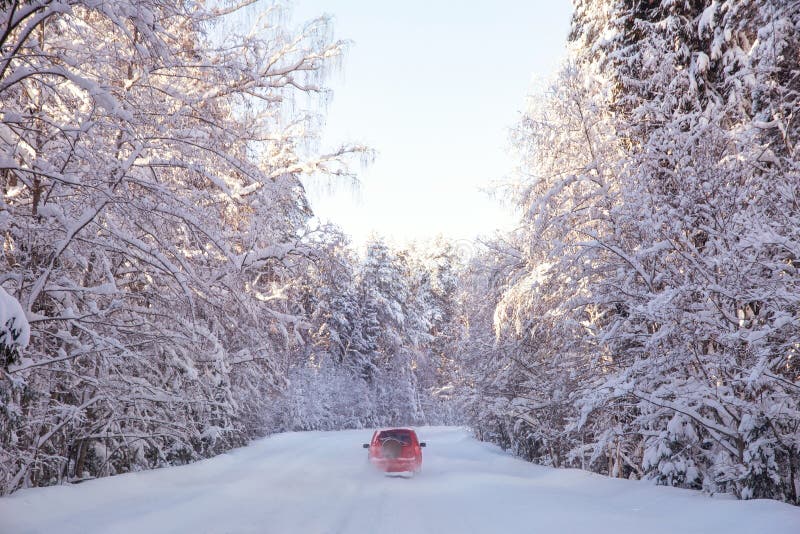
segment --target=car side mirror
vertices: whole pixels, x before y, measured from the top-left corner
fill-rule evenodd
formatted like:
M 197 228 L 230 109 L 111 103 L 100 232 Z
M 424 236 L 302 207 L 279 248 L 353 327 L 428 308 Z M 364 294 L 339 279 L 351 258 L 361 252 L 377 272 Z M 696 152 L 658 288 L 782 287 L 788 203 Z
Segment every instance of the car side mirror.
M 426 443 L 424 442 L 420 442 L 419 446 L 422 447 L 426 447 Z
M 364 447 L 365 449 L 370 447 L 370 445 L 366 443 L 362 445 L 363 449 Z

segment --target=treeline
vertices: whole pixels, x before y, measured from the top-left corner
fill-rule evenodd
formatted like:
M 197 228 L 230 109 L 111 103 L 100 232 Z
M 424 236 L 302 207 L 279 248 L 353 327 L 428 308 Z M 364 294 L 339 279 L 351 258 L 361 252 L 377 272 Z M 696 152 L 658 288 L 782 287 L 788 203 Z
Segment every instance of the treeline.
M 451 385 L 456 373 L 452 355 L 463 334 L 457 288 L 460 261 L 459 250 L 451 243 L 441 240 L 425 246 L 396 251 L 379 239 L 368 242 L 365 256 L 361 259 L 340 257 L 336 265 L 325 269 L 311 281 L 304 303 L 304 314 L 310 318 L 310 332 L 302 349 L 303 358 L 289 368 L 287 385 L 277 407 L 271 427 L 277 430 L 329 430 L 397 425 L 452 424 L 461 420 L 456 412 Z M 350 249 L 342 249 L 347 256 L 353 255 Z
M 321 119 L 303 104 L 325 98 L 324 73 L 343 53 L 344 43 L 332 40 L 328 19 L 313 20 L 297 31 L 286 28 L 280 10 L 249 2 L 200 4 L 180 1 L 93 2 L 0 2 L 0 283 L 7 316 L 18 320 L 3 330 L 0 370 L 0 492 L 186 462 L 212 455 L 279 429 L 351 427 L 393 422 L 421 422 L 448 415 L 433 395 L 436 372 L 446 372 L 442 334 L 451 304 L 447 259 L 412 259 L 374 242 L 363 262 L 354 257 L 340 231 L 312 225 L 301 176 L 348 177 L 350 157 L 364 155 L 363 146 L 344 146 L 328 155 L 313 150 Z M 21 335 L 18 301 L 30 324 L 30 343 Z
M 662 484 L 734 494 L 742 498 L 772 498 L 800 504 L 800 120 L 800 1 L 697 1 L 577 0 L 569 43 L 569 60 L 547 93 L 533 100 L 513 136 L 521 161 L 519 180 L 511 193 L 523 215 L 519 229 L 490 242 L 465 281 L 470 335 L 461 350 L 467 412 L 478 434 L 540 464 L 588 469 L 615 477 L 648 478 Z

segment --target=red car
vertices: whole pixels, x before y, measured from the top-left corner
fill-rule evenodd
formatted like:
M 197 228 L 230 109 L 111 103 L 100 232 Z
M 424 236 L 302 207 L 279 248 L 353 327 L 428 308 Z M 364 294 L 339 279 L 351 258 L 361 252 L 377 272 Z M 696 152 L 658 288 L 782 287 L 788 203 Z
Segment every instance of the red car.
M 422 453 L 421 448 L 426 446 L 425 442 L 420 442 L 414 430 L 406 428 L 392 428 L 390 429 L 376 430 L 369 445 L 364 443 L 363 447 L 369 449 L 368 458 L 372 464 L 388 473 L 416 473 L 420 471 L 422 466 Z

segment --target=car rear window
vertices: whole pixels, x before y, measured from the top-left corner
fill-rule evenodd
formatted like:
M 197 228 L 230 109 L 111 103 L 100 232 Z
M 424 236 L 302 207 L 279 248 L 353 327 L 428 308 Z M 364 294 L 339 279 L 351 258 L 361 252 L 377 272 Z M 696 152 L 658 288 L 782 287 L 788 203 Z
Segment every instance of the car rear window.
M 394 430 L 390 431 L 383 431 L 379 433 L 378 440 L 382 443 L 391 440 L 399 441 L 401 443 L 406 444 L 410 444 L 412 440 L 409 432 L 405 431 L 399 431 Z

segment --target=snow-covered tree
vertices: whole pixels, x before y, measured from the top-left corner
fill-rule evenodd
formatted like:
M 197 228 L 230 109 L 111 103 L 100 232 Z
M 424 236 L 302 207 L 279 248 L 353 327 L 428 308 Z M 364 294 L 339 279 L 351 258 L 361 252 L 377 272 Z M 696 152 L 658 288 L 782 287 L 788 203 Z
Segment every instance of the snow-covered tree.
M 13 290 L 31 321 L 32 339 L 24 361 L 7 366 L 10 397 L 3 402 L 15 407 L 0 455 L 0 483 L 4 490 L 189 460 L 226 449 L 266 430 L 266 407 L 285 378 L 287 349 L 298 343 L 306 324 L 287 294 L 313 258 L 313 245 L 304 227 L 310 214 L 300 180 L 303 173 L 343 174 L 345 155 L 362 149 L 348 146 L 328 155 L 303 156 L 319 122 L 312 113 L 297 112 L 300 94 L 322 94 L 322 72 L 342 54 L 344 44 L 331 40 L 327 19 L 313 20 L 295 34 L 282 27 L 277 13 L 244 3 L 219 6 L 154 0 L 138 2 L 13 2 L 0 5 L 0 102 L 0 164 L 3 285 Z M 215 28 L 246 9 L 254 27 L 218 34 Z
M 645 476 L 667 484 L 798 502 L 798 375 L 796 362 L 799 288 L 797 275 L 798 224 L 797 91 L 799 3 L 761 1 L 654 2 L 632 1 L 576 2 L 568 63 L 551 91 L 524 119 L 514 141 L 523 154 L 517 198 L 524 210 L 521 229 L 497 244 L 483 263 L 501 279 L 494 316 L 496 364 L 483 364 L 483 377 L 468 388 L 471 410 L 482 433 L 536 460 L 558 465 L 560 459 L 615 476 Z

